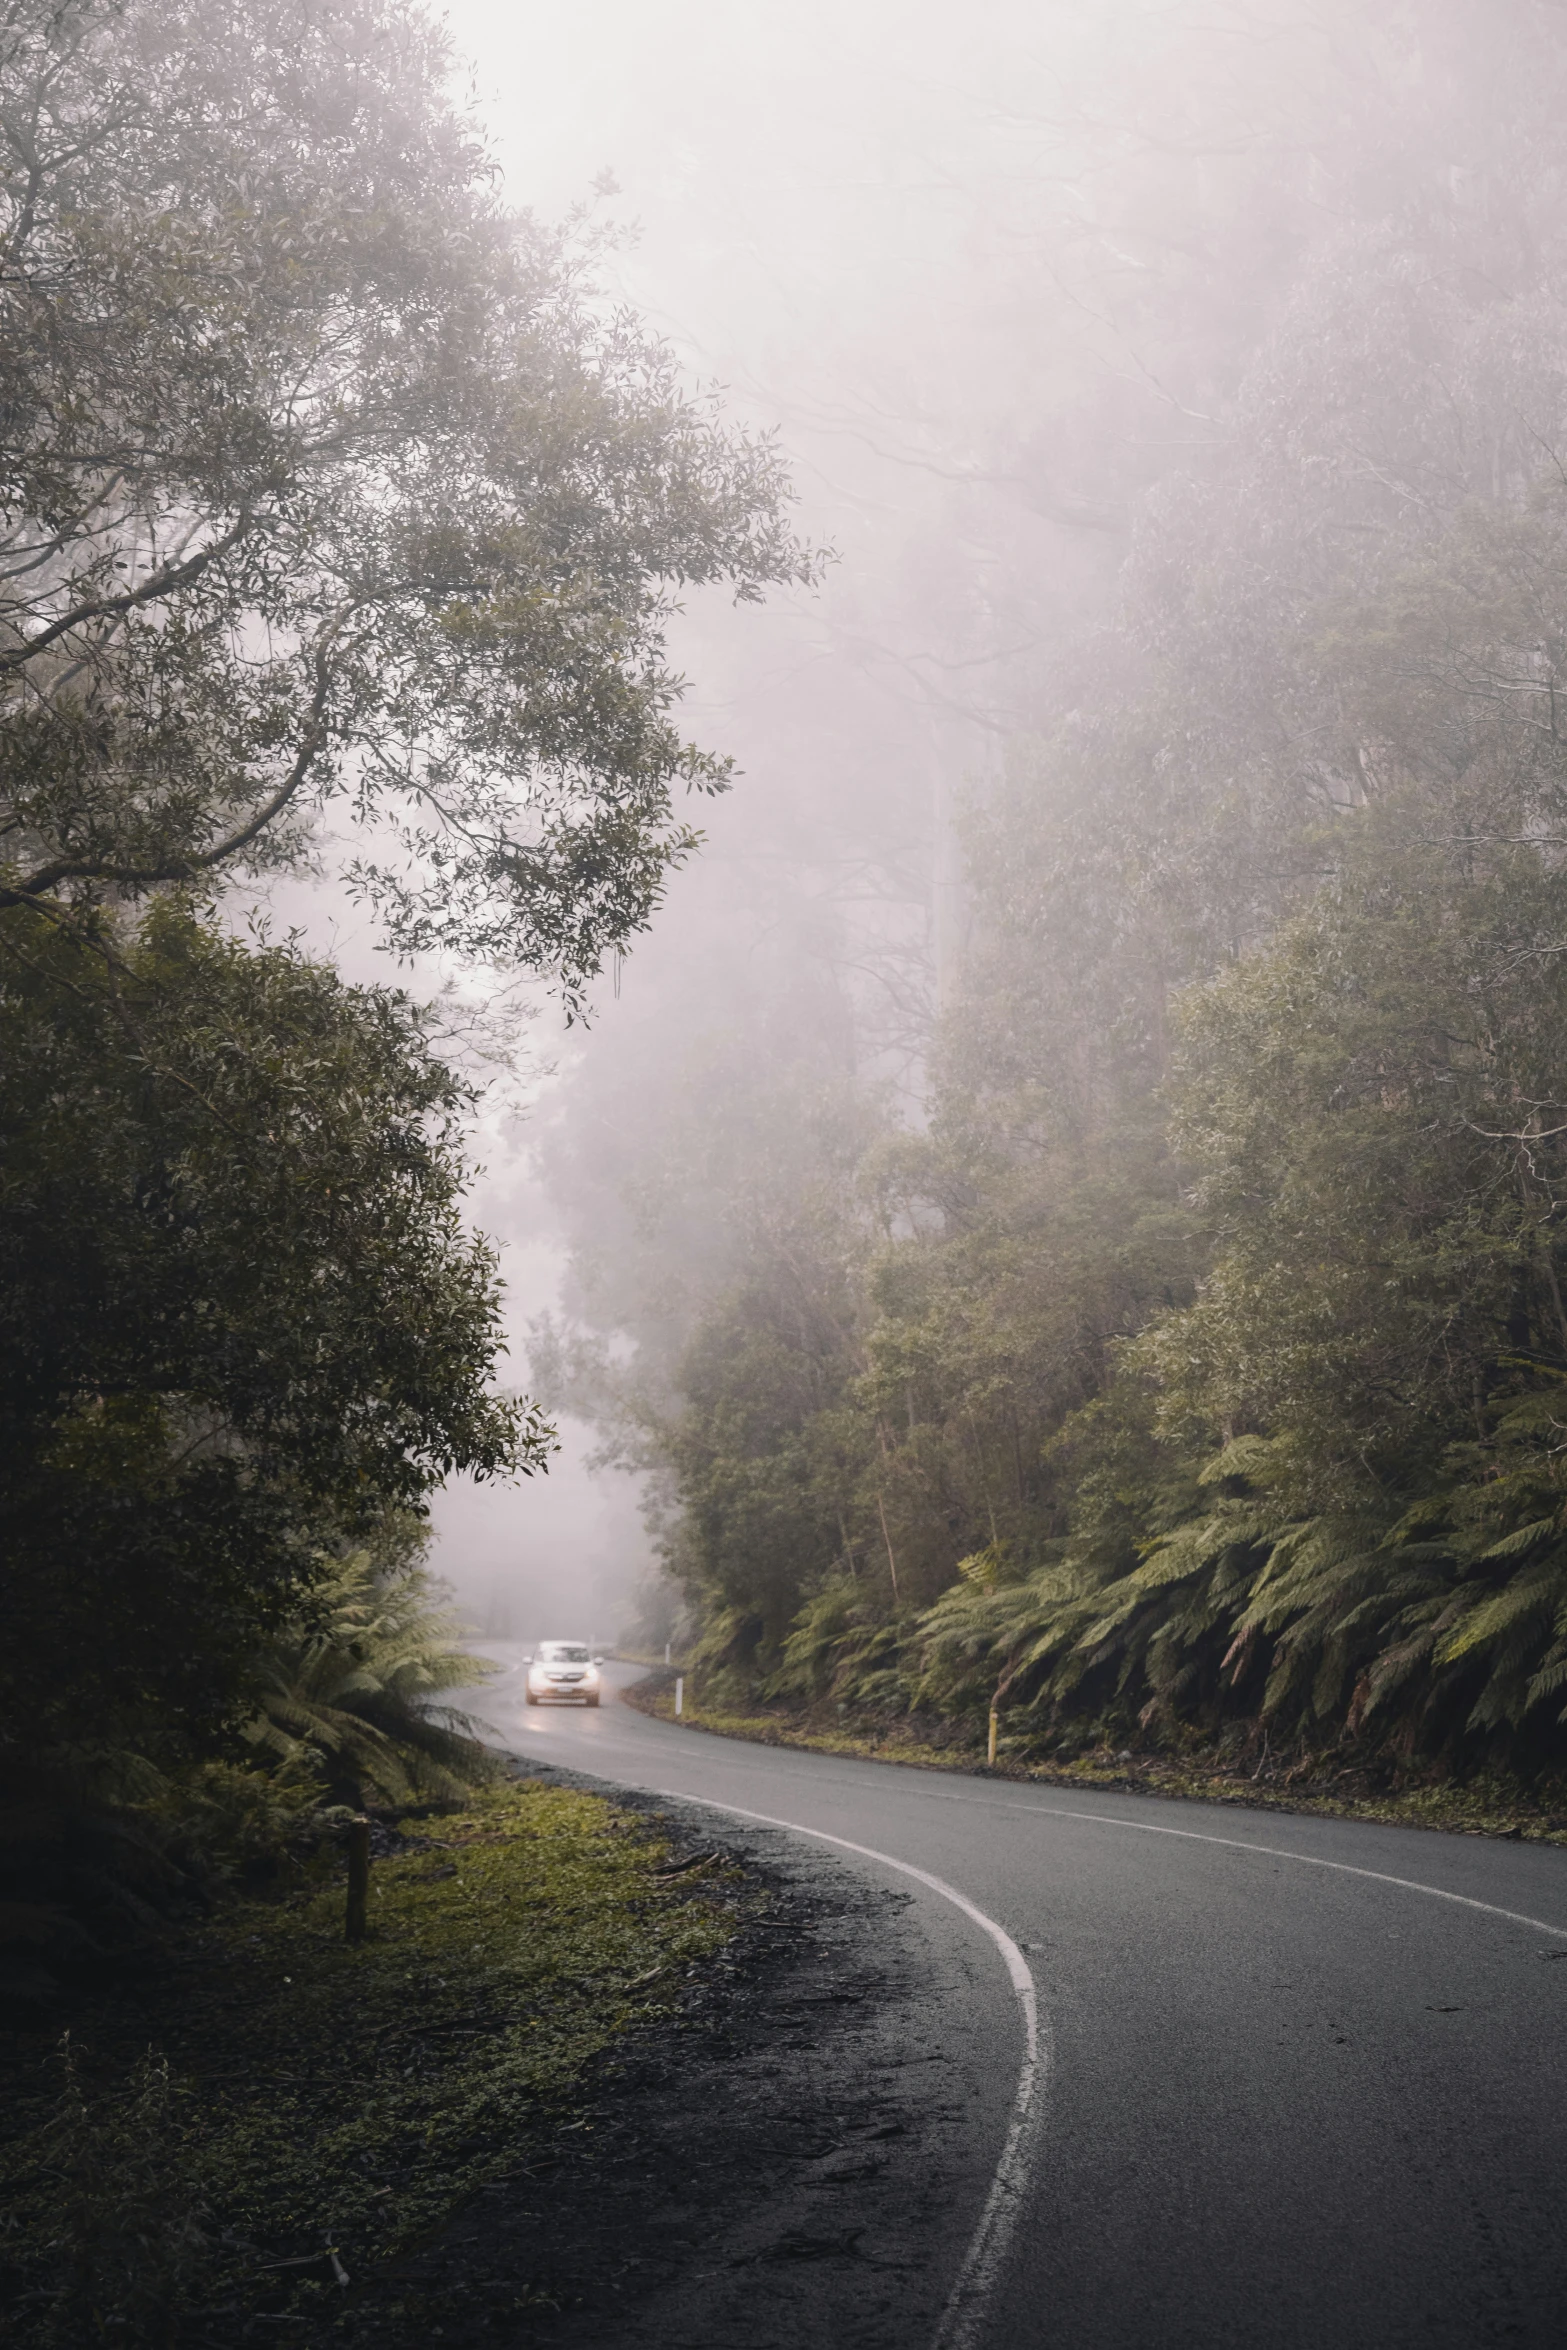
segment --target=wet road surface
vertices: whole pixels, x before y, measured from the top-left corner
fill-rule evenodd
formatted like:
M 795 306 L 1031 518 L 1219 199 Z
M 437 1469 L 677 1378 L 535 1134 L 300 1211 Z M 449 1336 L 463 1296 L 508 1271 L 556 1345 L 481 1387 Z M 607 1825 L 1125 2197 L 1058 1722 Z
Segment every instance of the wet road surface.
M 606 1696 L 601 1709 L 524 1708 L 518 1650 L 496 1648 L 507 1674 L 477 1702 L 515 1751 L 627 1786 L 704 1801 L 822 1836 L 871 1880 L 914 1893 L 931 1936 L 951 1949 L 946 2029 L 967 2048 L 971 2092 L 953 2161 L 953 2240 L 925 2339 L 956 2350 L 1250 2350 L 1261 2344 L 1387 2350 L 1567 2344 L 1567 1852 L 1548 1847 L 928 1772 L 743 1744 L 654 1721 Z M 1000 1942 L 1021 1950 L 1038 1991 L 1041 2083 L 1013 2149 L 1022 2182 L 961 2305 L 943 2313 L 1014 2125 L 1024 2026 Z M 982 1914 L 979 1922 L 922 1879 L 934 1879 Z

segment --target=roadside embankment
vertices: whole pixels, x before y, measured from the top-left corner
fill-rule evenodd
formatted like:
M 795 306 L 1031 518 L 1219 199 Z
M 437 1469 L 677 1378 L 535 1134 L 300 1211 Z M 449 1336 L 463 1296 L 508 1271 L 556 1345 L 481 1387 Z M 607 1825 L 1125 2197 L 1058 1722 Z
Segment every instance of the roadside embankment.
M 1567 1845 L 1567 1779 L 1530 1787 L 1498 1774 L 1479 1774 L 1464 1782 L 1412 1766 L 1401 1771 L 1382 1760 L 1350 1761 L 1341 1754 L 1290 1753 L 1233 1759 L 1202 1753 L 1182 1756 L 1097 1746 L 1069 1760 L 1038 1761 L 1018 1752 L 1029 1740 L 1003 1732 L 995 1765 L 988 1764 L 978 1742 L 924 1735 L 908 1724 L 849 1719 L 838 1723 L 779 1707 L 742 1711 L 702 1704 L 688 1678 L 681 1691 L 683 1726 L 717 1736 L 940 1771 L 997 1776 L 1085 1790 L 1132 1791 L 1241 1806 Z M 674 1672 L 660 1669 L 622 1695 L 623 1701 L 660 1720 L 675 1720 Z
M 715 1850 L 680 1855 L 654 1822 L 595 1793 L 528 1780 L 477 1792 L 466 1804 L 388 1824 L 377 1832 L 366 1940 L 345 1941 L 342 1855 L 323 1850 L 267 1891 L 236 1895 L 71 2017 L 0 2038 L 0 2186 L 10 2216 L 1 2293 L 15 2343 L 238 2341 L 265 2319 L 266 2338 L 298 2350 L 329 2339 L 399 2340 L 404 2311 L 393 2281 L 400 2259 L 473 2199 L 528 2170 L 587 2123 L 589 2078 L 611 2052 L 674 2018 L 748 1923 L 772 1907 L 762 1882 Z M 527 2306 L 528 2280 L 509 2280 L 508 2303 Z
M 927 2329 L 960 2258 L 976 2190 L 963 2122 L 979 2097 L 964 1952 L 948 1949 L 915 1902 L 800 1838 L 535 1764 L 528 1776 L 456 1807 L 378 1825 L 366 1941 L 345 1943 L 343 1863 L 326 1852 L 271 1894 L 244 1894 L 164 1946 L 157 1966 L 78 2006 L 70 2027 L 0 2034 L 0 2195 L 13 2219 L 0 2266 L 0 2329 L 21 2349 L 224 2350 L 261 2342 L 308 2350 L 729 2350 L 764 2321 L 773 2350 L 897 2350 Z

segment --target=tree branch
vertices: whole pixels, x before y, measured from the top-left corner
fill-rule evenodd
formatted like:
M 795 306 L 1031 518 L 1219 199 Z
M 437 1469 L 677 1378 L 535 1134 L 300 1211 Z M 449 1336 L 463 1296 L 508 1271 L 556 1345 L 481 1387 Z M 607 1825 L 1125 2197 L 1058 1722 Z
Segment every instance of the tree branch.
M 326 738 L 325 709 L 331 686 L 330 650 L 354 606 L 348 607 L 329 625 L 318 642 L 314 658 L 316 682 L 301 743 L 282 785 L 243 826 L 209 849 L 153 867 L 112 866 L 100 860 L 60 859 L 34 873 L 27 880 L 0 891 L 0 907 L 34 903 L 67 879 L 94 879 L 133 889 L 189 880 L 240 853 L 276 819 L 301 788 Z
M 122 615 L 190 583 L 250 530 L 254 519 L 248 510 L 242 510 L 231 529 L 182 564 L 161 566 L 138 587 L 127 590 L 120 596 L 82 603 L 15 647 L 0 653 L 0 674 L 21 669 L 31 658 L 70 631 L 93 620 Z

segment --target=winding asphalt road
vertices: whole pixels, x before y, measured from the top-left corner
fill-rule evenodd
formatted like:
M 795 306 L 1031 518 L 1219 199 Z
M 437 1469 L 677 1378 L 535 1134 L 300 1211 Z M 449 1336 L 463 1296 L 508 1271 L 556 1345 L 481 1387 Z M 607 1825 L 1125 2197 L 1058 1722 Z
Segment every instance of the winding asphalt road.
M 941 2350 L 1385 2350 L 1567 2345 L 1567 1851 L 1363 1824 L 954 1776 L 730 1742 L 653 1720 L 608 1699 L 600 1710 L 524 1709 L 517 1650 L 481 1709 L 517 1752 L 618 1783 L 697 1801 L 831 1841 L 854 1867 L 913 1892 L 938 1930 L 965 1941 L 963 2013 L 950 2026 L 986 2051 L 969 2113 L 964 2213 L 946 2310 L 932 2306 L 928 2341 Z M 1026 1980 L 1038 1991 L 1039 2063 L 1024 2095 Z

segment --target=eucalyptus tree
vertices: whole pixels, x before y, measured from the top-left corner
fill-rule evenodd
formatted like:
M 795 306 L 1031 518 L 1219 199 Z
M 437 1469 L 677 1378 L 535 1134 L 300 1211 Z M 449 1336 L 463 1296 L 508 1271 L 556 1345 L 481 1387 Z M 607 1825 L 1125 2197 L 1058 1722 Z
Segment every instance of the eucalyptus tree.
M 669 352 L 593 290 L 594 235 L 584 217 L 552 231 L 504 206 L 482 139 L 446 93 L 453 61 L 432 21 L 397 0 L 18 0 L 0 27 L 0 901 L 51 911 L 213 881 L 300 855 L 318 811 L 336 799 L 366 828 L 350 870 L 399 950 L 452 949 L 555 980 L 573 1006 L 604 955 L 646 922 L 668 871 L 694 844 L 676 797 L 724 788 L 726 762 L 682 739 L 664 636 L 682 588 L 724 580 L 742 600 L 812 569 L 789 529 L 777 454 L 683 391 Z
M 141 1751 L 216 1737 L 235 1717 L 258 1638 L 309 1589 L 325 1545 L 422 1498 L 454 1468 L 495 1476 L 542 1466 L 550 1436 L 537 1413 L 494 1392 L 500 1345 L 494 1255 L 462 1227 L 464 1096 L 417 1008 L 390 990 L 350 990 L 290 949 L 224 938 L 200 912 L 233 878 L 305 859 L 327 810 L 359 828 L 348 872 L 399 952 L 441 948 L 552 982 L 574 1012 L 604 956 L 644 924 L 695 835 L 679 799 L 725 788 L 727 763 L 683 739 L 665 631 L 683 590 L 723 582 L 743 601 L 814 569 L 792 534 L 778 456 L 683 389 L 669 352 L 598 293 L 589 218 L 552 230 L 506 208 L 485 143 L 450 94 L 453 58 L 433 21 L 396 0 L 17 0 L 0 11 L 0 1052 L 0 1476 L 6 1488 L 7 1754 L 94 1726 Z

